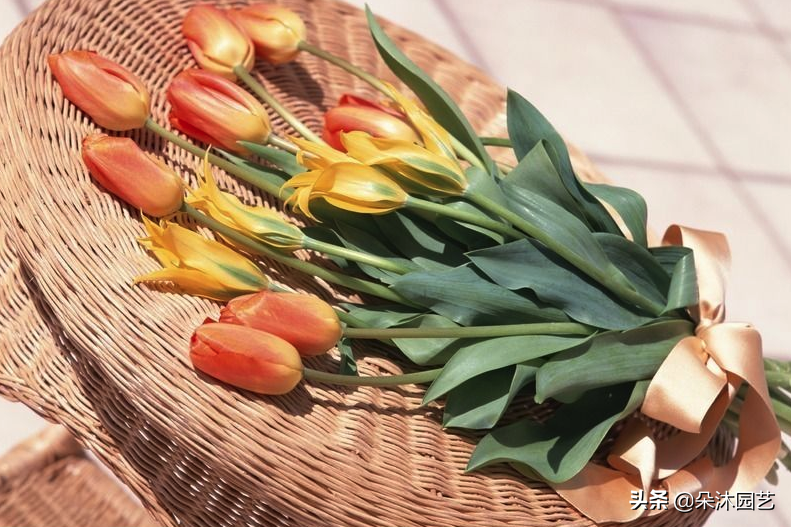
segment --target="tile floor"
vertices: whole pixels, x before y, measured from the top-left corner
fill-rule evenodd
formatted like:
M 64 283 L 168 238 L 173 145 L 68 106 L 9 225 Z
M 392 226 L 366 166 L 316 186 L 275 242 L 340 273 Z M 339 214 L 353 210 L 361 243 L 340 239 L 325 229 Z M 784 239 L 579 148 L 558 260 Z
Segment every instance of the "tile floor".
M 791 1 L 785 0 L 457 0 L 367 0 L 375 12 L 439 42 L 533 101 L 564 134 L 588 152 L 617 184 L 633 187 L 644 195 L 650 206 L 650 223 L 659 232 L 674 222 L 726 232 L 734 252 L 729 311 L 732 320 L 751 320 L 763 333 L 767 355 L 791 360 L 791 337 L 786 300 L 791 293 L 791 233 L 787 229 L 791 191 Z M 791 475 L 785 474 L 778 487 L 767 487 L 777 494 L 775 512 L 718 512 L 708 524 L 712 527 L 763 525 L 769 527 L 791 525 L 791 506 L 781 498 L 791 492 Z M 22 406 L 0 401 L 0 453 L 43 425 L 43 421 Z M 4 37 L 41 0 L 1 0 L 0 5 L 0 39 Z M 364 0 L 348 0 L 361 7 Z

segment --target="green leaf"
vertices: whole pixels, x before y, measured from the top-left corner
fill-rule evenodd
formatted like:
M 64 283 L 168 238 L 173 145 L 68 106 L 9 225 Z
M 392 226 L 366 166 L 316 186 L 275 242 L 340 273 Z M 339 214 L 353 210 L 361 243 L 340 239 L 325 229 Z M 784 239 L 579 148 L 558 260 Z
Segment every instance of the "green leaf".
M 676 265 L 679 260 L 686 255 L 692 253 L 692 250 L 686 247 L 680 246 L 661 246 L 649 248 L 649 251 L 670 277 L 673 273 Z
M 345 245 L 342 238 L 332 229 L 319 225 L 315 226 L 309 226 L 302 228 L 303 233 L 309 237 L 323 242 L 341 246 Z M 345 270 L 352 269 L 354 264 L 343 258 L 333 255 L 324 255 L 324 257 L 332 261 L 340 268 Z
M 339 235 L 342 242 L 345 247 L 367 253 L 397 264 L 402 265 L 408 268 L 418 269 L 418 267 L 409 260 L 397 256 L 377 238 L 366 232 L 342 221 L 336 221 L 336 231 Z M 360 263 L 355 264 L 366 274 L 385 283 L 390 283 L 400 275 L 373 266 Z
M 434 223 L 441 231 L 464 244 L 470 248 L 478 248 L 487 247 L 503 243 L 504 237 L 500 234 L 475 224 L 465 223 L 455 220 L 446 216 L 439 215 L 434 217 Z M 488 218 L 492 217 L 484 212 L 476 206 L 463 199 L 451 198 L 442 203 L 450 208 L 458 210 Z
M 387 328 L 394 327 L 419 317 L 423 314 L 408 307 L 400 305 L 362 305 L 343 303 L 341 305 L 350 315 L 364 323 L 366 327 L 373 328 Z
M 370 9 L 366 5 L 366 14 L 370 31 L 379 54 L 393 73 L 415 93 L 435 120 L 478 157 L 492 174 L 498 173 L 496 166 L 464 114 L 448 94 L 419 67 L 401 51 L 387 35 L 377 21 Z
M 586 217 L 595 230 L 619 234 L 620 230 L 608 212 L 580 182 L 574 172 L 565 142 L 545 117 L 530 103 L 516 92 L 509 90 L 507 100 L 508 129 L 516 157 L 520 160 L 541 141 L 545 141 L 545 148 L 553 164 L 557 169 L 565 187 L 583 209 Z
M 698 289 L 694 258 L 693 252 L 689 252 L 678 260 L 674 268 L 669 287 L 668 300 L 665 313 L 678 309 L 694 305 L 698 303 Z
M 538 298 L 561 309 L 573 319 L 586 324 L 606 329 L 629 329 L 646 324 L 655 318 L 637 313 L 617 299 L 538 242 L 525 239 L 467 254 L 474 265 L 499 285 L 510 290 L 528 289 L 534 291 Z
M 630 189 L 603 184 L 584 184 L 586 188 L 597 198 L 611 205 L 621 217 L 632 236 L 634 242 L 647 248 L 647 209 L 646 202 L 640 194 Z
M 457 339 L 451 338 L 403 338 L 401 339 L 393 339 L 393 344 L 397 347 L 413 362 L 422 366 L 444 364 L 456 351 L 456 345 Z M 424 328 L 440 328 L 457 327 L 459 326 L 447 318 L 434 314 L 425 314 L 399 324 L 395 327 Z
M 293 176 L 307 171 L 307 169 L 298 162 L 296 156 L 289 152 L 268 146 L 263 145 L 246 141 L 237 142 L 246 148 L 255 155 L 273 164 L 290 176 Z
M 476 470 L 495 463 L 507 463 L 516 464 L 517 468 L 549 482 L 563 482 L 573 477 L 588 463 L 606 435 L 617 421 L 629 415 L 641 405 L 649 381 L 636 382 L 589 391 L 577 402 L 561 406 L 543 425 L 528 418 L 494 430 L 479 442 L 470 459 L 468 470 Z
M 507 206 L 507 199 L 500 188 L 498 184 L 490 175 L 480 168 L 474 166 L 467 169 L 465 173 L 467 179 L 468 185 L 466 192 L 467 195 L 475 194 L 476 195 L 482 195 L 503 206 Z
M 559 205 L 588 225 L 584 214 L 579 205 L 567 189 L 546 150 L 547 141 L 541 140 L 520 160 L 516 167 L 505 176 L 504 180 L 523 189 L 536 193 Z
M 338 348 L 340 352 L 340 356 L 339 373 L 343 375 L 358 375 L 358 369 L 352 348 L 349 339 L 343 338 L 338 342 Z
M 587 391 L 592 389 L 652 378 L 673 347 L 682 339 L 693 334 L 694 328 L 690 322 L 681 320 L 671 320 L 624 332 L 609 332 L 598 335 L 578 346 L 555 355 L 539 369 L 536 379 L 536 402 L 541 403 L 551 397 L 556 398 Z
M 390 214 L 371 216 L 382 232 L 386 233 L 386 240 L 392 246 L 403 256 L 410 259 L 421 267 L 435 269 L 439 266 L 444 267 L 448 266 L 453 267 L 466 263 L 467 259 L 462 250 L 457 244 L 449 240 L 430 223 L 420 218 L 415 217 L 403 211 L 398 211 Z
M 595 237 L 604 250 L 610 261 L 626 276 L 629 281 L 641 295 L 652 300 L 658 304 L 665 305 L 667 301 L 667 292 L 670 285 L 670 278 L 663 268 L 652 254 L 645 248 L 621 236 L 607 233 L 594 233 Z
M 439 398 L 463 383 L 481 374 L 509 366 L 522 363 L 560 351 L 581 344 L 587 337 L 570 337 L 546 335 L 525 335 L 521 336 L 501 337 L 468 341 L 450 358 L 440 374 L 429 387 L 424 397 L 424 404 Z
M 448 393 L 445 404 L 443 419 L 443 426 L 470 429 L 489 429 L 495 426 L 516 396 L 522 389 L 533 381 L 541 359 L 491 371 L 470 379 Z
M 561 311 L 492 283 L 482 277 L 467 265 L 450 270 L 433 272 L 412 272 L 395 280 L 391 288 L 412 302 L 425 307 L 462 325 L 504 324 L 509 323 L 524 323 L 532 321 L 560 322 L 569 320 Z

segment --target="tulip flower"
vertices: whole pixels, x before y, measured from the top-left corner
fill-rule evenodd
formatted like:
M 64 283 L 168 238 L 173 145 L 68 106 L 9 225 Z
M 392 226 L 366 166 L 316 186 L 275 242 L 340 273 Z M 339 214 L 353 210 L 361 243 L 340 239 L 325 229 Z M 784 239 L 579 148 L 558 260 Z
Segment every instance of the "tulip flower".
M 282 6 L 267 4 L 254 4 L 243 8 L 228 11 L 228 16 L 247 34 L 254 44 L 256 53 L 258 57 L 272 64 L 281 64 L 289 62 L 295 58 L 299 52 L 298 44 L 306 38 L 306 26 L 298 14 Z
M 292 344 L 302 356 L 312 356 L 324 353 L 336 345 L 342 334 L 342 328 L 335 310 L 328 304 L 319 298 L 303 294 L 266 291 L 238 297 L 230 301 L 221 311 L 220 322 L 242 325 L 255 328 L 277 336 Z
M 150 96 L 142 82 L 133 74 L 119 65 L 90 51 L 73 50 L 59 54 L 49 55 L 48 60 L 49 67 L 62 89 L 64 96 L 92 118 L 99 126 L 116 131 L 124 131 L 142 127 L 150 115 Z
M 458 196 L 464 194 L 468 186 L 467 180 L 457 161 L 437 154 L 419 145 L 401 140 L 376 138 L 365 132 L 358 132 L 343 133 L 341 139 L 350 156 L 367 165 L 384 167 L 391 173 L 403 178 L 405 186 L 414 192 L 429 195 L 443 195 Z
M 406 116 L 388 107 L 366 99 L 349 94 L 344 94 L 339 101 L 338 106 L 328 111 L 324 117 L 324 126 L 322 139 L 334 148 L 344 151 L 346 150 L 341 140 L 341 134 L 346 132 L 359 131 L 366 132 L 375 137 L 395 139 L 411 143 L 419 143 L 422 139 L 406 121 Z
M 187 199 L 187 203 L 202 211 L 214 219 L 233 229 L 274 247 L 292 251 L 301 248 L 304 235 L 300 229 L 287 221 L 276 211 L 260 206 L 251 206 L 243 204 L 235 195 L 221 191 L 214 178 L 208 160 L 204 157 L 203 172 L 198 189 L 191 191 L 191 195 Z
M 281 395 L 293 390 L 302 378 L 303 367 L 299 353 L 291 344 L 278 337 L 259 330 L 244 326 L 221 323 L 205 323 L 196 329 L 190 341 L 190 358 L 195 368 L 214 378 L 239 388 L 262 394 L 273 395 Z
M 111 137 L 104 134 L 93 134 L 84 138 L 82 144 L 82 157 L 91 174 L 104 188 L 124 201 L 150 215 L 158 217 L 170 215 L 181 207 L 184 189 L 182 181 L 166 164 L 157 158 L 144 152 L 132 139 L 124 137 Z
M 255 57 L 253 44 L 248 36 L 228 18 L 224 12 L 213 6 L 204 4 L 195 6 L 189 10 L 182 23 L 182 33 L 187 41 L 188 48 L 200 67 L 232 80 L 236 78 L 233 68 L 241 65 L 247 72 L 252 69 Z
M 151 251 L 164 268 L 137 278 L 134 283 L 171 282 L 178 286 L 186 293 L 217 300 L 226 301 L 242 294 L 260 291 L 268 286 L 268 279 L 254 263 L 234 250 L 218 242 L 205 238 L 197 233 L 171 222 L 163 222 L 159 225 L 144 217 L 144 223 L 149 236 L 138 241 L 142 246 Z
M 271 126 L 265 109 L 251 94 L 232 82 L 216 74 L 198 69 L 188 69 L 177 75 L 173 80 L 168 90 L 167 97 L 171 105 L 170 120 L 173 126 L 190 136 L 206 143 L 237 152 L 245 153 L 247 151 L 236 142 L 245 141 L 257 143 L 265 143 L 271 132 Z

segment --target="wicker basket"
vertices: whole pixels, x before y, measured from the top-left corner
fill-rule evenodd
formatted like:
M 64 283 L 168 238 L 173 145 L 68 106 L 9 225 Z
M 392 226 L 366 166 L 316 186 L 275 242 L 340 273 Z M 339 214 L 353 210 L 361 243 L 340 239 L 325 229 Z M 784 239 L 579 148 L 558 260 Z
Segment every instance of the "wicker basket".
M 7 527 L 93 527 L 101 526 L 136 527 L 154 527 L 149 515 L 95 463 L 86 456 L 83 450 L 67 430 L 59 426 L 52 426 L 20 444 L 0 458 L 0 525 Z
M 3 157 L 0 192 L 0 301 L 12 308 L 0 310 L 0 392 L 67 426 L 133 490 L 162 525 L 349 526 L 588 526 L 593 525 L 544 485 L 529 482 L 508 468 L 498 467 L 470 475 L 463 472 L 476 437 L 442 430 L 438 408 L 420 408 L 421 388 L 382 391 L 369 388 L 341 391 L 311 383 L 283 397 L 269 398 L 229 389 L 195 373 L 188 362 L 186 344 L 192 328 L 219 309 L 213 302 L 132 286 L 132 277 L 157 266 L 133 241 L 144 232 L 135 212 L 95 187 L 79 159 L 79 141 L 96 126 L 61 95 L 46 66 L 46 54 L 72 48 L 94 49 L 137 72 L 152 90 L 154 117 L 165 123 L 165 88 L 175 74 L 193 63 L 178 31 L 181 19 L 193 0 L 52 0 L 33 14 L 5 43 L 0 54 L 2 118 L 0 136 Z M 495 135 L 504 129 L 504 91 L 471 66 L 408 31 L 389 25 L 388 29 L 404 49 L 460 102 L 481 134 Z M 370 93 L 366 87 L 335 68 L 308 56 L 276 69 L 259 63 L 256 71 L 268 87 L 309 124 L 318 127 L 322 111 L 344 92 Z M 370 42 L 361 11 L 333 1 L 283 1 L 305 17 L 311 40 L 392 81 Z M 130 135 L 190 177 L 198 161 L 147 132 L 137 131 Z M 307 277 L 293 275 L 278 265 L 264 262 L 276 279 L 327 298 L 347 296 Z M 667 513 L 634 525 L 700 526 L 707 512 Z M 361 374 L 399 373 L 403 364 L 373 352 L 360 361 Z M 249 200 L 263 199 L 252 190 L 226 177 L 221 182 Z M 577 153 L 574 161 L 585 178 L 596 178 L 594 169 Z M 311 366 L 334 368 L 327 357 Z

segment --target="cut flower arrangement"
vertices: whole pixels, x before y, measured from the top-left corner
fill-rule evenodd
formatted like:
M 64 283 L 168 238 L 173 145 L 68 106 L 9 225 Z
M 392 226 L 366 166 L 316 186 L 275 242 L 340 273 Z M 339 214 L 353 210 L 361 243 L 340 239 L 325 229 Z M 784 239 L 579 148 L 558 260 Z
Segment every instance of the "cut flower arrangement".
M 594 521 L 629 521 L 658 511 L 633 510 L 628 500 L 631 491 L 665 489 L 671 497 L 683 492 L 747 491 L 780 464 L 790 465 L 780 431 L 791 432 L 791 365 L 762 358 L 760 334 L 748 324 L 725 323 L 724 288 L 729 255 L 724 235 L 676 225 L 668 229 L 661 246 L 649 247 L 644 200 L 631 189 L 582 182 L 574 172 L 565 142 L 540 112 L 518 93 L 507 93 L 508 137 L 480 137 L 451 98 L 396 46 L 368 11 L 373 46 L 391 70 L 416 97 L 377 78 L 350 62 L 310 43 L 301 17 L 283 7 L 259 4 L 226 11 L 207 4 L 193 7 L 183 20 L 182 33 L 198 67 L 176 73 L 168 89 L 170 127 L 151 118 L 149 91 L 134 73 L 89 50 L 74 50 L 50 56 L 50 68 L 65 97 L 108 131 L 150 130 L 204 160 L 195 168 L 198 184 L 189 188 L 172 168 L 125 136 L 96 133 L 83 138 L 81 158 L 101 187 L 140 210 L 147 236 L 139 241 L 162 266 L 137 278 L 139 284 L 173 283 L 181 292 L 224 302 L 217 321 L 208 317 L 185 345 L 196 370 L 238 389 L 275 396 L 291 392 L 301 381 L 336 386 L 426 385 L 424 403 L 440 404 L 446 428 L 486 431 L 469 459 L 469 471 L 507 462 L 528 478 L 547 482 L 565 499 Z M 306 126 L 250 73 L 256 57 L 272 64 L 286 64 L 302 53 L 310 53 L 369 83 L 379 94 L 379 101 L 348 93 L 325 116 L 321 133 Z M 332 305 L 272 280 L 260 261 L 271 261 L 360 295 L 366 301 Z M 358 376 L 354 360 L 371 340 L 383 343 L 414 365 L 413 371 L 396 375 Z M 281 200 L 298 221 L 273 208 L 248 203 L 219 185 L 213 166 Z M 729 461 L 715 464 L 704 452 L 721 424 L 732 428 L 739 442 Z M 511 415 L 527 398 L 554 409 L 544 420 Z M 303 363 L 337 347 L 340 359 L 335 372 L 310 368 Z M 515 164 L 495 162 L 490 148 L 512 150 Z M 288 133 L 277 134 L 270 123 L 270 112 L 286 122 Z M 662 423 L 675 432 L 657 434 Z M 599 448 L 609 438 L 605 457 Z

